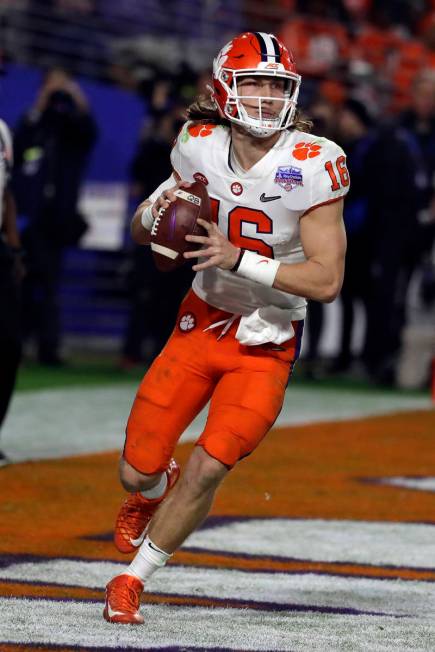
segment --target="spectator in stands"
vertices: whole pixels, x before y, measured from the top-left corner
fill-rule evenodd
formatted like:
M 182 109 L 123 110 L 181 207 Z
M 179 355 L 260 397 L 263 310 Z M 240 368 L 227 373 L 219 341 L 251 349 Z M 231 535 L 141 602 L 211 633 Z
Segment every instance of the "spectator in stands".
M 188 265 L 178 270 L 176 274 L 161 274 L 153 263 L 150 248 L 136 245 L 132 252 L 129 278 L 130 312 L 123 349 L 122 367 L 127 368 L 151 360 L 159 353 L 168 338 L 177 314 L 177 307 L 192 282 L 193 273 Z M 169 157 L 174 139 L 183 122 L 181 109 L 176 105 L 170 110 L 166 111 L 166 100 L 161 107 L 161 93 L 157 93 L 154 114 L 150 127 L 140 142 L 131 167 L 132 187 L 132 199 L 137 203 L 140 198 L 148 196 L 159 184 L 161 179 L 169 176 L 172 170 Z M 144 350 L 145 340 L 148 340 L 148 350 Z
M 352 25 L 359 23 L 365 19 L 370 9 L 372 0 L 343 0 L 343 8 L 346 13 L 345 20 Z
M 337 139 L 341 145 L 346 147 L 347 157 L 347 164 L 352 181 L 344 214 L 348 245 L 346 256 L 346 272 L 340 296 L 342 308 L 342 318 L 339 351 L 332 367 L 333 372 L 348 370 L 352 362 L 351 344 L 355 318 L 355 301 L 359 300 L 366 306 L 369 272 L 370 234 L 367 230 L 367 190 L 365 185 L 368 175 L 366 158 L 375 140 L 372 118 L 364 104 L 354 99 L 348 99 L 338 114 L 338 130 Z
M 15 383 L 16 376 L 21 356 L 20 317 L 20 286 L 24 273 L 21 255 L 20 240 L 16 225 L 16 215 L 15 204 L 9 186 L 9 180 L 12 164 L 12 142 L 9 131 L 4 122 L 0 120 L 0 429 L 4 420 L 9 404 Z M 0 449 L 0 467 L 7 463 L 7 458 Z
M 417 250 L 417 257 L 420 258 L 421 253 L 429 251 L 434 238 L 435 220 L 435 70 L 425 69 L 414 80 L 409 97 L 409 105 L 399 118 L 399 123 L 414 136 L 420 148 L 425 166 L 428 183 L 424 188 L 422 195 L 422 202 L 417 240 L 416 244 Z
M 80 188 L 86 163 L 96 138 L 96 127 L 85 96 L 79 86 L 65 70 L 52 69 L 45 77 L 33 106 L 20 121 L 15 132 L 15 176 L 14 180 L 19 213 L 27 217 L 28 223 L 22 238 L 28 255 L 28 273 L 24 285 L 24 319 L 25 335 L 35 334 L 37 338 L 39 363 L 56 366 L 62 363 L 59 355 L 61 334 L 58 300 L 58 290 L 64 247 L 77 244 L 87 226 L 77 209 Z
M 320 0 L 306 0 L 298 3 L 300 10 L 296 15 L 291 17 L 281 28 L 281 37 L 287 46 L 292 48 L 294 55 L 303 76 L 323 77 L 339 65 L 341 59 L 347 55 L 349 43 L 346 29 L 335 19 L 338 13 L 337 3 L 330 3 L 326 4 Z
M 296 0 L 270 0 L 266 3 L 245 2 L 244 15 L 245 24 L 249 25 L 252 30 L 261 30 L 266 32 L 279 30 L 284 15 L 289 16 L 295 11 L 296 5 Z
M 409 277 L 410 260 L 416 258 L 413 246 L 418 225 L 418 216 L 424 179 L 424 169 L 420 149 L 413 135 L 401 127 L 385 126 L 377 130 L 376 136 L 366 156 L 362 183 L 367 197 L 367 215 L 366 220 L 368 236 L 366 255 L 369 262 L 369 276 L 367 280 L 367 327 L 363 353 L 363 360 L 370 377 L 377 382 L 393 384 L 395 380 L 396 367 L 401 338 L 406 319 L 405 306 Z
M 413 135 L 420 148 L 428 182 L 422 189 L 418 223 L 408 243 L 407 269 L 405 273 L 409 279 L 418 269 L 416 277 L 420 284 L 421 304 L 418 316 L 413 315 L 401 341 L 401 361 L 398 380 L 401 386 L 422 386 L 429 375 L 429 362 L 433 354 L 434 338 L 424 336 L 424 322 L 433 324 L 433 318 L 435 306 L 434 298 L 435 278 L 435 70 L 425 69 L 415 79 L 409 95 L 409 106 L 399 117 L 399 123 Z M 419 347 L 415 346 L 415 333 L 420 335 Z
M 400 39 L 389 19 L 388 12 L 377 4 L 372 6 L 368 12 L 361 12 L 359 22 L 354 25 L 355 34 L 350 46 L 349 54 L 352 60 L 356 60 L 363 61 L 370 65 L 375 71 L 380 72 L 389 68 L 391 59 L 395 55 Z

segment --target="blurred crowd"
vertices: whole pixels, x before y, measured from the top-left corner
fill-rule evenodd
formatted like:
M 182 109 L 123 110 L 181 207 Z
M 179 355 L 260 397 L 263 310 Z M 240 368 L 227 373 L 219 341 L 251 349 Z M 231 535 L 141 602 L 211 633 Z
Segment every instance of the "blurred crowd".
M 435 304 L 435 0 L 366 0 L 273 0 L 262 10 L 259 3 L 244 5 L 243 21 L 249 28 L 275 31 L 292 51 L 303 79 L 300 105 L 313 121 L 315 134 L 335 140 L 346 150 L 352 183 L 345 210 L 348 245 L 345 280 L 340 299 L 340 329 L 338 353 L 333 360 L 324 361 L 320 345 L 325 323 L 324 306 L 310 301 L 305 356 L 307 373 L 313 376 L 357 372 L 375 383 L 423 386 L 429 382 L 430 362 L 435 353 L 434 335 L 419 358 L 411 381 L 407 374 L 418 334 L 409 307 L 411 290 L 415 293 L 418 309 L 433 316 Z M 12 185 L 20 213 L 28 217 L 21 234 L 27 269 L 22 284 L 24 338 L 35 340 L 38 360 L 47 365 L 62 365 L 62 341 L 58 296 L 62 260 L 66 247 L 78 245 L 86 225 L 77 205 L 88 159 L 97 137 L 98 127 L 82 88 L 64 68 L 49 69 L 34 102 L 14 130 L 14 169 Z M 183 120 L 183 111 L 197 93 L 204 92 L 210 71 L 193 69 L 184 62 L 174 75 L 154 62 L 143 76 L 132 66 L 123 70 L 119 62 L 111 68 L 113 82 L 134 88 L 147 104 L 147 117 L 130 170 L 132 203 L 141 201 L 170 173 L 169 151 Z M 191 281 L 192 273 L 187 266 L 177 275 L 158 275 L 147 249 L 128 245 L 129 273 L 126 280 L 130 304 L 129 319 L 120 356 L 123 369 L 149 362 L 167 338 L 179 302 Z M 49 5 L 69 15 L 101 16 L 102 4 L 92 0 L 53 0 Z M 355 349 L 355 331 L 363 329 L 359 346 Z
M 77 72 L 82 71 L 77 66 L 85 59 L 94 63 L 88 67 L 89 74 L 121 78 L 120 68 L 125 64 L 124 78 L 139 77 L 153 59 L 160 59 L 161 66 L 179 69 L 180 61 L 188 60 L 197 73 L 203 49 L 190 46 L 207 40 L 212 51 L 207 51 L 207 57 L 233 34 L 248 29 L 275 32 L 293 52 L 300 71 L 305 79 L 303 96 L 310 98 L 319 85 L 332 101 L 342 100 L 349 84 L 358 84 L 361 99 L 372 104 L 379 112 L 400 110 L 406 107 L 409 85 L 417 72 L 423 68 L 435 68 L 435 0 L 270 0 L 266 3 L 246 0 L 217 0 L 210 2 L 195 0 L 179 0 L 163 3 L 156 0 L 57 0 L 4 0 L 0 5 L 0 19 L 3 5 L 11 11 L 3 10 L 3 22 L 14 24 L 13 39 L 20 41 L 23 50 L 25 40 L 32 56 L 46 63 L 55 58 L 57 63 Z M 19 21 L 12 17 L 14 6 L 21 11 Z M 172 37 L 176 48 L 165 50 Z M 179 37 L 184 38 L 184 48 L 179 47 Z
M 381 115 L 402 110 L 408 106 L 410 86 L 421 69 L 435 69 L 435 2 L 428 0 L 336 0 L 329 2 L 318 0 L 291 3 L 295 12 L 281 27 L 279 32 L 286 45 L 292 48 L 301 74 L 320 83 L 323 92 L 333 103 L 342 101 L 350 87 L 357 87 L 357 95 L 374 113 Z M 316 89 L 315 83 L 310 86 Z

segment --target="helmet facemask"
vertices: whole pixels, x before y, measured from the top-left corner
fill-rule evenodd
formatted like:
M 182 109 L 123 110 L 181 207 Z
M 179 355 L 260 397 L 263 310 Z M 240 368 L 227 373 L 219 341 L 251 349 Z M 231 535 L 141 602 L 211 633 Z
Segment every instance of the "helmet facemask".
M 284 70 L 273 71 L 260 69 L 235 71 L 222 68 L 218 74 L 218 78 L 226 92 L 227 98 L 223 110 L 224 116 L 232 122 L 241 126 L 250 134 L 259 138 L 265 138 L 279 131 L 285 130 L 292 124 L 296 108 L 301 78 L 298 74 Z M 238 88 L 239 81 L 247 77 L 259 77 L 284 80 L 284 92 L 282 96 L 243 95 Z M 274 117 L 269 115 L 271 110 L 270 105 L 271 100 L 276 108 L 278 102 L 282 102 L 282 107 Z M 249 115 L 249 109 L 243 104 L 248 100 L 253 110 L 257 112 L 258 116 Z

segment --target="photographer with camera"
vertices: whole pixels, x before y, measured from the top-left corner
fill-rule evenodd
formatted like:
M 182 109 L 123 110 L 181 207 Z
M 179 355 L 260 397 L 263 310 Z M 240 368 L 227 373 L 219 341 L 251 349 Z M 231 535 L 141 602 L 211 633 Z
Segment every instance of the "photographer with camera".
M 60 332 L 58 298 L 58 288 L 64 249 L 77 244 L 86 229 L 86 223 L 77 209 L 80 188 L 86 163 L 96 139 L 97 129 L 86 98 L 82 90 L 66 71 L 56 68 L 46 74 L 34 104 L 18 124 L 14 139 L 15 161 L 14 187 L 20 216 L 25 216 L 27 221 L 23 234 L 23 243 L 27 253 L 28 271 L 23 288 L 24 326 L 24 337 L 33 334 L 37 337 L 38 359 L 40 363 L 53 366 L 59 365 Z

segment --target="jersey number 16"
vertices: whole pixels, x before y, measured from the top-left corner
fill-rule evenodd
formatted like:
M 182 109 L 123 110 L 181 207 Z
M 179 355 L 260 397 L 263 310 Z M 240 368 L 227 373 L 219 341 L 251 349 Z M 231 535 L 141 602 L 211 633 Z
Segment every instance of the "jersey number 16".
M 343 154 L 337 158 L 335 164 L 335 168 L 334 170 L 334 164 L 330 161 L 325 162 L 325 168 L 330 176 L 331 182 L 331 190 L 336 191 L 340 189 L 340 187 L 347 187 L 349 184 L 349 174 L 346 165 L 346 158 Z M 336 168 L 338 175 L 337 175 L 335 170 Z

